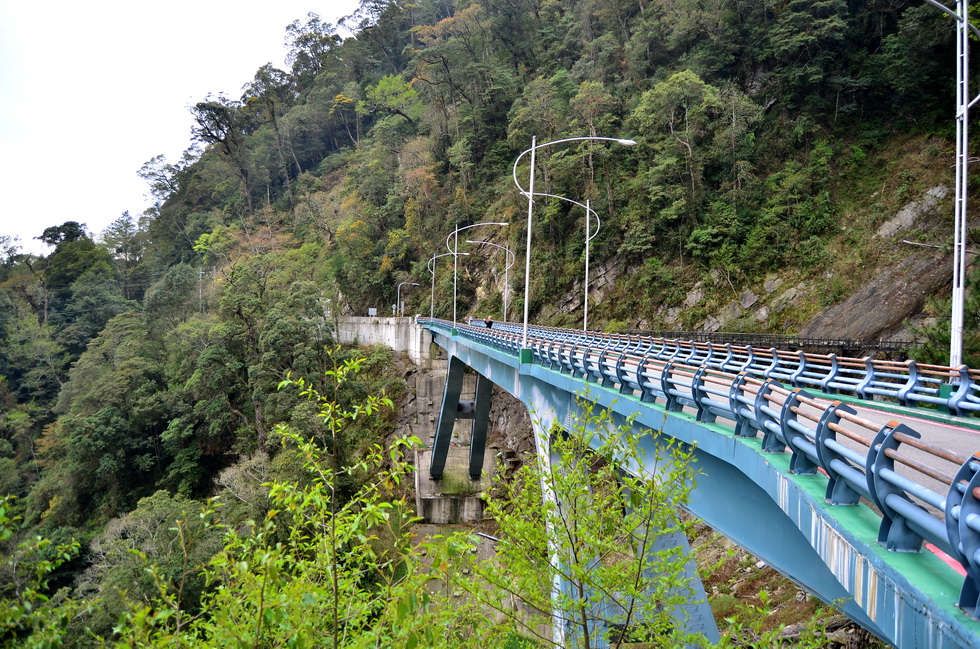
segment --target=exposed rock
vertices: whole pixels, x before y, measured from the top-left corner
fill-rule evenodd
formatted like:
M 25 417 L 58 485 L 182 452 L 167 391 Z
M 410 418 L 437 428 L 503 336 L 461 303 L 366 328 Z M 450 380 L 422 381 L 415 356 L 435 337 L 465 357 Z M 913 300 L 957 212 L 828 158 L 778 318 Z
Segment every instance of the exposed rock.
M 618 258 L 614 258 L 606 262 L 601 262 L 594 264 L 590 271 L 590 286 L 589 299 L 590 305 L 594 303 L 598 304 L 613 287 L 618 278 L 624 273 L 626 268 L 624 263 Z
M 920 200 L 910 202 L 893 217 L 881 225 L 876 232 L 875 237 L 885 239 L 890 239 L 898 234 L 911 228 L 924 217 L 934 214 L 943 200 L 949 196 L 950 190 L 946 185 L 938 185 L 926 191 Z
M 763 285 L 764 290 L 767 294 L 771 294 L 773 292 L 783 284 L 782 278 L 775 276 L 771 276 L 766 278 Z
M 843 302 L 826 310 L 800 331 L 800 336 L 822 338 L 874 339 L 894 329 L 897 323 L 902 323 L 921 310 L 928 296 L 936 294 L 951 282 L 951 263 L 949 255 L 934 255 L 909 257 L 881 274 Z
M 491 445 L 515 451 L 520 454 L 534 452 L 534 442 L 530 416 L 524 404 L 506 392 L 494 386 L 491 403 L 489 439 Z
M 741 295 L 739 299 L 739 304 L 743 310 L 747 310 L 753 306 L 758 302 L 758 298 L 753 292 L 749 290 L 745 290 Z
M 704 291 L 700 284 L 697 284 L 688 294 L 684 302 L 684 308 L 690 308 L 701 302 L 704 298 Z
M 777 311 L 780 311 L 790 304 L 798 300 L 803 293 L 803 291 L 798 287 L 791 287 L 785 291 L 772 302 L 772 308 Z
M 720 310 L 717 317 L 723 324 L 740 317 L 742 310 L 738 302 L 731 302 Z

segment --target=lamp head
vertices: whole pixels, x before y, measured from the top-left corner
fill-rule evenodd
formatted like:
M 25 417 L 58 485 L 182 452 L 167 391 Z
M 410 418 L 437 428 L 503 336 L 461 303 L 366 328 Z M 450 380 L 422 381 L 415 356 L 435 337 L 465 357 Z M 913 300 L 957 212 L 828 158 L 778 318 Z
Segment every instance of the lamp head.
M 634 140 L 630 139 L 617 139 L 617 142 L 622 145 L 627 146 L 633 146 L 637 144 L 638 143 Z

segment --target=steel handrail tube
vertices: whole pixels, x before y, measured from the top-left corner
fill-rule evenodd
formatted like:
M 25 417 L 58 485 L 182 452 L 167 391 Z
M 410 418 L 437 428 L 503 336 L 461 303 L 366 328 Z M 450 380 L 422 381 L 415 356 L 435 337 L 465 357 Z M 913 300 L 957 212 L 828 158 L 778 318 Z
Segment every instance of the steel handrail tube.
M 901 515 L 908 527 L 923 540 L 927 540 L 952 556 L 954 552 L 947 538 L 945 528 L 942 521 L 931 516 L 917 505 L 895 494 L 891 494 L 886 497 L 888 506 Z M 902 547 L 899 551 L 906 550 Z
M 891 469 L 879 469 L 878 474 L 883 480 L 887 480 L 889 483 L 905 492 L 914 496 L 923 502 L 941 511 L 946 508 L 946 499 L 935 492 Z
M 851 465 L 840 460 L 834 460 L 831 467 L 839 478 L 843 478 L 850 488 L 857 492 L 864 497 L 870 499 L 871 495 L 867 485 L 867 480 L 865 474 Z

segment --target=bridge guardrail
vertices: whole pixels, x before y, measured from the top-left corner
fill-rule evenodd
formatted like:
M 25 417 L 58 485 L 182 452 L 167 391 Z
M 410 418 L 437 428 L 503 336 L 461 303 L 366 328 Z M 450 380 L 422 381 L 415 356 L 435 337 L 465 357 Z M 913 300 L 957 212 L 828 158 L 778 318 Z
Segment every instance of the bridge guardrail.
M 710 424 L 720 418 L 732 422 L 735 436 L 755 437 L 762 432 L 762 449 L 767 452 L 791 452 L 790 471 L 803 476 L 822 472 L 827 477 L 826 500 L 834 506 L 859 505 L 863 497 L 881 512 L 877 541 L 892 551 L 915 552 L 927 541 L 957 561 L 965 574 L 958 605 L 975 619 L 980 605 L 980 452 L 969 458 L 923 442 L 917 430 L 893 420 L 881 425 L 862 419 L 851 406 L 825 397 L 845 388 L 858 396 L 889 396 L 906 403 L 940 403 L 942 380 L 954 375 L 960 380 L 956 394 L 945 398 L 946 407 L 957 397 L 956 413 L 980 410 L 975 373 L 967 369 L 849 358 L 706 343 L 692 343 L 627 335 L 584 334 L 574 331 L 535 327 L 527 335 L 534 363 L 639 397 L 644 403 L 662 400 L 667 411 L 695 408 L 697 421 Z M 516 356 L 520 354 L 522 334 L 517 326 L 505 324 L 489 329 L 479 326 L 456 324 L 458 335 Z M 453 323 L 420 317 L 420 323 L 450 332 Z M 805 386 L 823 391 L 821 398 L 806 391 Z
M 859 358 L 809 353 L 798 350 L 761 349 L 733 344 L 644 337 L 636 334 L 610 334 L 534 326 L 528 330 L 551 341 L 653 355 L 662 360 L 673 359 L 690 364 L 704 364 L 717 369 L 747 371 L 756 376 L 778 379 L 795 387 L 816 388 L 829 394 L 847 394 L 864 399 L 888 399 L 905 406 L 936 406 L 956 416 L 975 416 L 980 414 L 980 370 L 974 370 L 964 365 L 956 368 L 918 363 L 913 360 L 899 362 L 867 357 Z M 493 331 L 519 332 L 521 327 L 508 323 L 497 323 Z

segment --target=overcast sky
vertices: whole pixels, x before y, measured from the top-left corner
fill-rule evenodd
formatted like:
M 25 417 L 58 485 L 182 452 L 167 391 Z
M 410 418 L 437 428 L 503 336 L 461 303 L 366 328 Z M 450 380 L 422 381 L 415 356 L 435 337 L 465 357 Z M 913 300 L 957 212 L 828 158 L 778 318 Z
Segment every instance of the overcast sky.
M 0 235 L 18 236 L 23 249 L 43 253 L 47 248 L 34 239 L 47 227 L 71 220 L 85 223 L 94 236 L 127 210 L 135 217 L 147 207 L 147 185 L 136 173 L 144 163 L 160 153 L 175 163 L 190 143 L 191 116 L 187 108 L 210 93 L 238 98 L 259 67 L 269 62 L 285 70 L 285 26 L 313 12 L 332 24 L 358 7 L 358 0 L 278 0 L 262 3 L 246 0 L 170 0 L 166 2 L 124 0 L 0 0 Z

